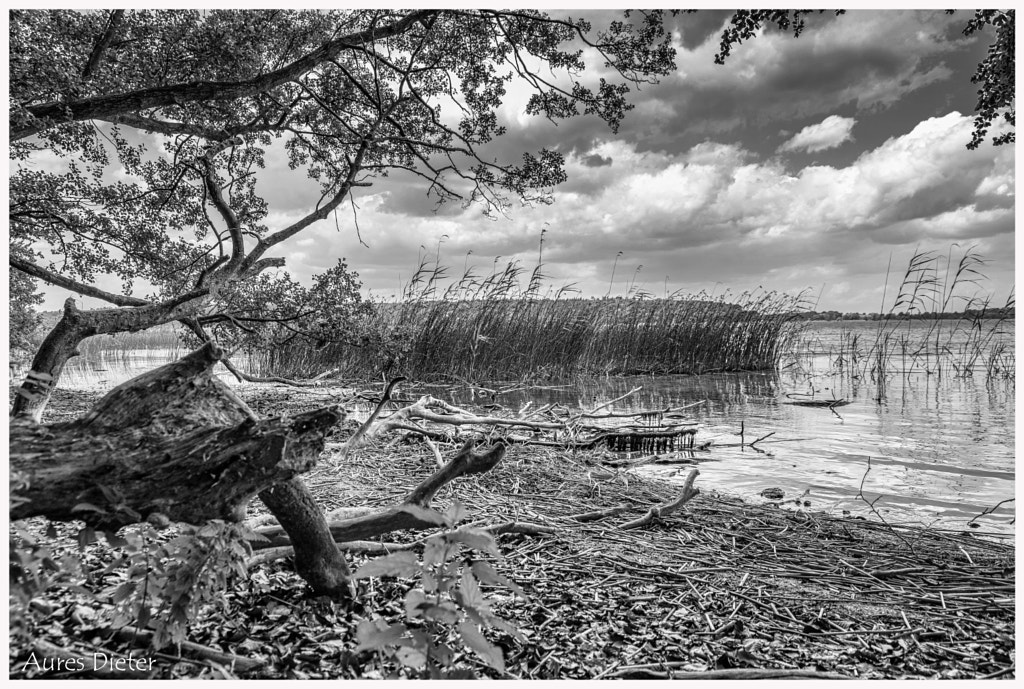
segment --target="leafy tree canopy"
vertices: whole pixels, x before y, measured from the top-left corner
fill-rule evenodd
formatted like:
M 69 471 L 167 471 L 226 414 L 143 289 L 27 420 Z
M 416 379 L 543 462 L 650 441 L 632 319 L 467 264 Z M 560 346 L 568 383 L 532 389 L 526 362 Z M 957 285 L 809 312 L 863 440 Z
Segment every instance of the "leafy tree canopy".
M 80 289 L 102 272 L 119 276 L 126 284 L 139 277 L 158 287 L 163 299 L 218 282 L 213 277 L 244 279 L 281 260 L 264 258 L 271 248 L 331 213 L 358 187 L 398 169 L 420 176 L 437 199 L 479 202 L 492 211 L 503 208 L 508 195 L 543 202 L 550 188 L 564 178 L 561 155 L 551 150 L 524 153 L 521 161 L 490 161 L 479 153 L 481 146 L 504 133 L 494 113 L 513 78 L 532 87 L 528 111 L 557 120 L 582 114 L 596 114 L 615 129 L 628 109 L 628 84 L 652 80 L 673 68 L 673 52 L 659 12 L 616 23 L 588 38 L 591 27 L 584 21 L 555 19 L 536 11 L 173 11 L 14 11 L 11 16 L 11 155 L 17 165 L 11 180 L 12 237 L 23 246 L 48 246 L 54 253 L 48 266 L 17 259 L 11 264 L 39 278 L 65 277 L 64 286 L 128 307 L 145 301 Z M 268 210 L 254 183 L 272 142 L 282 139 L 292 165 L 320 184 L 322 196 L 316 208 L 292 226 L 272 229 L 265 224 Z M 583 83 L 583 44 L 599 49 L 619 79 Z M 548 76 L 548 68 L 562 73 L 558 81 Z

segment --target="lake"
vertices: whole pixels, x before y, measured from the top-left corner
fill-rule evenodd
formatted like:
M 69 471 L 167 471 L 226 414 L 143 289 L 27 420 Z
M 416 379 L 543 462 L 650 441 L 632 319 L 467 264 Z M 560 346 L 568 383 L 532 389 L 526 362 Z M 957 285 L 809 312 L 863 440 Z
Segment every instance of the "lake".
M 879 324 L 863 320 L 809 323 L 780 372 L 719 373 L 691 376 L 607 378 L 570 386 L 512 391 L 495 398 L 509 410 L 527 404 L 561 403 L 576 408 L 591 408 L 641 385 L 643 390 L 614 405 L 614 411 L 634 411 L 697 404 L 684 413 L 698 425 L 697 442 L 713 441 L 709 451 L 679 454 L 699 465 L 698 485 L 759 502 L 762 489 L 781 488 L 787 500 L 800 497 L 812 504 L 804 509 L 875 518 L 867 502 L 888 522 L 933 525 L 938 528 L 965 529 L 973 518 L 979 532 L 1013 534 L 1014 502 L 996 505 L 1015 496 L 1015 385 L 1012 373 L 1013 321 L 1004 323 L 995 337 L 984 343 L 983 355 L 1003 346 L 1011 374 L 986 376 L 984 368 L 964 378 L 923 359 L 906 357 L 907 346 L 925 339 L 946 351 L 952 361 L 968 356 L 956 348 L 972 340 L 969 332 L 938 333 L 916 320 L 898 330 L 903 354 L 895 363 L 900 369 L 885 377 L 882 387 L 863 368 L 835 366 L 839 351 L 853 340 L 874 342 Z M 170 359 L 173 350 L 142 350 L 70 361 L 60 384 L 67 388 L 115 385 Z M 691 468 L 690 464 L 646 466 L 638 471 L 681 482 Z M 430 391 L 460 404 L 471 400 L 468 388 L 439 387 Z M 804 399 L 848 401 L 847 405 L 830 409 L 789 404 Z M 754 448 L 739 446 L 741 423 L 747 443 L 771 433 Z M 234 380 L 223 370 L 226 382 Z

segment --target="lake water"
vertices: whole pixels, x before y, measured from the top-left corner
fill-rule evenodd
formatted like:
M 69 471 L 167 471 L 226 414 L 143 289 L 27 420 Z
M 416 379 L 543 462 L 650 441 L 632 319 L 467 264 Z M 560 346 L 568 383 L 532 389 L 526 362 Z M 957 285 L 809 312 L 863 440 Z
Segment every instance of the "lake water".
M 684 411 L 687 418 L 697 423 L 697 442 L 714 441 L 708 452 L 679 453 L 676 457 L 697 463 L 701 472 L 697 485 L 757 501 L 765 488 L 782 488 L 786 500 L 801 496 L 811 502 L 810 510 L 871 516 L 868 500 L 885 520 L 964 530 L 973 518 L 979 532 L 1013 534 L 1014 502 L 996 505 L 1015 496 L 1015 385 L 1012 375 L 986 376 L 984 368 L 968 377 L 959 377 L 918 359 L 886 377 L 882 387 L 865 370 L 836 369 L 837 351 L 854 336 L 873 342 L 879 326 L 873 322 L 810 323 L 781 372 L 723 373 L 695 376 L 607 378 L 567 387 L 510 391 L 494 398 L 510 410 L 526 404 L 562 403 L 574 408 L 591 408 L 641 385 L 641 391 L 614 405 L 617 413 L 701 403 Z M 170 352 L 156 350 L 93 360 L 71 360 L 61 383 L 64 387 L 113 386 L 168 360 Z M 986 344 L 986 353 L 1002 346 L 1012 372 L 1013 322 Z M 691 465 L 658 465 L 637 470 L 682 482 Z M 833 410 L 787 404 L 800 399 L 843 400 L 850 403 Z M 431 388 L 433 393 L 459 403 L 471 401 L 467 388 Z M 967 333 L 942 334 L 940 343 L 955 361 L 957 345 L 970 338 Z M 899 332 L 905 343 L 921 339 L 929 332 L 924 324 L 913 323 Z M 746 442 L 773 433 L 754 448 L 737 446 L 742 422 Z

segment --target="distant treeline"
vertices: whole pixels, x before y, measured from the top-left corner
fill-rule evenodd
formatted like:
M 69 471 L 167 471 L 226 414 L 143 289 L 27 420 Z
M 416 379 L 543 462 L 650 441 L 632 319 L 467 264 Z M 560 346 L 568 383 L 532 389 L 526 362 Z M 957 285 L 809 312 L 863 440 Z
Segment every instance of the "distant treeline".
M 988 318 L 997 319 L 1015 319 L 1015 308 L 1006 308 L 994 307 L 985 309 L 969 309 L 959 312 L 923 312 L 882 314 L 878 313 L 865 313 L 829 311 L 813 312 L 815 311 L 794 313 L 794 318 L 798 320 L 819 320 L 823 321 L 856 320 L 876 321 L 895 318 L 913 320 L 950 320 Z

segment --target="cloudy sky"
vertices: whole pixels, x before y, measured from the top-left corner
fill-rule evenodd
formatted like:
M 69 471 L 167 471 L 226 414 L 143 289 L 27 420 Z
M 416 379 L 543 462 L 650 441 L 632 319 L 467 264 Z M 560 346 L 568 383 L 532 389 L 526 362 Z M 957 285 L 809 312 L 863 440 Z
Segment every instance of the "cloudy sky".
M 585 295 L 626 295 L 631 286 L 652 293 L 768 289 L 811 293 L 819 310 L 880 311 L 888 264 L 899 274 L 915 251 L 957 252 L 972 245 L 988 259 L 986 289 L 1002 302 L 1014 283 L 1014 146 L 968 150 L 976 92 L 970 78 L 985 53 L 991 34 L 965 39 L 960 32 L 970 13 L 872 11 L 812 17 L 800 39 L 772 31 L 736 48 L 724 67 L 713 63 L 728 12 L 708 11 L 682 17 L 676 23 L 677 72 L 633 95 L 635 105 L 616 136 L 602 122 L 584 117 L 554 125 L 522 113 L 526 94 L 513 90 L 499 114 L 509 131 L 492 152 L 509 160 L 548 145 L 566 155 L 568 181 L 556 188 L 553 205 L 511 208 L 508 217 L 489 220 L 478 209 L 449 204 L 438 210 L 421 183 L 400 177 L 379 182 L 356 197 L 362 246 L 353 228 L 351 208 L 313 227 L 282 248 L 292 275 L 305 282 L 344 256 L 373 295 L 390 296 L 411 275 L 420 255 L 440 253 L 441 261 L 459 273 L 467 263 L 486 273 L 495 261 L 519 260 L 529 270 L 536 264 L 542 230 L 545 270 L 554 288 L 571 283 Z M 283 152 L 273 152 L 261 188 L 270 205 L 272 230 L 305 215 L 318 199 L 317 185 L 288 170 Z

